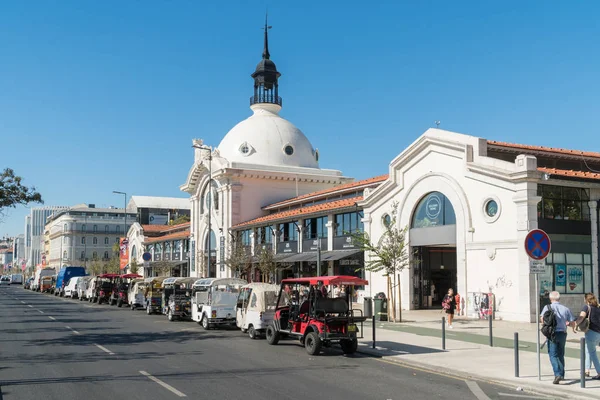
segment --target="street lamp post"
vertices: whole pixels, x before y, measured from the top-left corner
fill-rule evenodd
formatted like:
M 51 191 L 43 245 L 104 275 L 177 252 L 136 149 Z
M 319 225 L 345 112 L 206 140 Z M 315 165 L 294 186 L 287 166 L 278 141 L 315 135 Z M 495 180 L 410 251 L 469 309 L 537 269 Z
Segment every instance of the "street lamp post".
M 124 192 L 117 191 L 113 191 L 114 194 L 120 194 L 124 196 L 124 231 L 125 239 L 127 236 L 127 194 Z
M 209 198 L 208 207 L 208 238 L 207 261 L 207 277 L 210 276 L 211 260 L 211 236 L 212 232 L 211 219 L 213 198 L 212 197 L 212 151 L 211 147 L 204 145 L 199 145 L 195 144 L 191 147 L 198 149 L 204 150 L 208 150 L 209 171 L 208 194 L 208 200 Z

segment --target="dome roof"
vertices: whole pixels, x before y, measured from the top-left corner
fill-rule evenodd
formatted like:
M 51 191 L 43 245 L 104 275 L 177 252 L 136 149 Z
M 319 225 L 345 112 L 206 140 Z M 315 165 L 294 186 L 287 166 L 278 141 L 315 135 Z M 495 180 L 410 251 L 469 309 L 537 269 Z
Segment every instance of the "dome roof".
M 278 115 L 281 106 L 273 104 L 256 104 L 251 107 L 254 114 L 231 129 L 219 144 L 218 149 L 221 156 L 232 162 L 270 166 L 280 166 L 318 168 L 318 154 L 302 131 L 288 121 Z
M 265 72 L 269 72 L 276 73 L 278 72 L 275 64 L 272 60 L 268 59 L 261 59 L 257 65 L 255 71 L 255 75 L 256 73 Z

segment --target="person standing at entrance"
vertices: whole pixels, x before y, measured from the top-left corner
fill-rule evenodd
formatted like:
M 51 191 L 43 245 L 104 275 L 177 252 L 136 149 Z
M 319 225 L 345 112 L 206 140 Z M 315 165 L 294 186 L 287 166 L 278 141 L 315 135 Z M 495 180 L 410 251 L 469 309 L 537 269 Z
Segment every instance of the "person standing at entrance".
M 570 309 L 559 303 L 560 297 L 560 293 L 554 291 L 549 294 L 551 304 L 544 307 L 540 315 L 541 323 L 544 324 L 544 314 L 551 308 L 554 312 L 554 316 L 556 323 L 553 340 L 548 340 L 548 351 L 549 357 L 554 373 L 555 378 L 552 384 L 558 384 L 564 379 L 565 371 L 565 363 L 564 359 L 565 351 L 565 347 L 567 336 L 567 326 L 575 326 L 573 314 L 572 316 Z
M 452 324 L 457 303 L 455 298 L 453 288 L 449 288 L 447 295 L 444 298 L 442 302 L 442 306 L 445 311 L 447 315 L 448 321 L 448 326 L 451 330 L 453 328 Z
M 586 360 L 586 375 L 590 375 L 591 364 L 593 364 L 596 370 L 597 375 L 591 379 L 596 380 L 600 380 L 600 361 L 597 354 L 597 347 L 600 342 L 600 310 L 597 298 L 593 293 L 587 293 L 585 296 L 585 304 L 581 310 L 579 318 L 575 321 L 575 325 L 580 327 L 583 321 L 587 319 L 588 323 L 587 331 L 585 331 L 585 341 L 587 349 Z

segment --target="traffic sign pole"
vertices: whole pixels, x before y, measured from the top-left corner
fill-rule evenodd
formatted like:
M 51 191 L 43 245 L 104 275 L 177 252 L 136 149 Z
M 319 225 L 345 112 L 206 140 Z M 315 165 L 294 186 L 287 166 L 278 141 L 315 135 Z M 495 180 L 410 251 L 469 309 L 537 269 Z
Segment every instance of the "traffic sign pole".
M 538 380 L 541 380 L 541 376 L 540 347 L 540 319 L 539 314 L 540 316 L 539 293 L 539 274 L 535 273 L 535 293 L 536 311 L 537 333 L 537 341 L 536 352 L 537 356 L 538 376 Z

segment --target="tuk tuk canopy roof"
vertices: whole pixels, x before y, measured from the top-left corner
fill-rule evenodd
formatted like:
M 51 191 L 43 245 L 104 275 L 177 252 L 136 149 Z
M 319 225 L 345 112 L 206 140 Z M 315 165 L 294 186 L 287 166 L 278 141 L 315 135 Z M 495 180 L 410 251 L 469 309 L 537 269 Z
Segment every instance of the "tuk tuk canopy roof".
M 125 279 L 129 279 L 144 278 L 141 275 L 135 274 L 123 274 L 125 275 L 120 275 L 121 278 Z
M 249 294 L 246 298 L 247 306 L 248 309 L 262 312 L 266 311 L 270 308 L 274 310 L 276 305 L 278 296 L 280 289 L 279 285 L 256 282 L 242 286 L 242 290 L 246 289 L 250 289 Z
M 161 283 L 166 279 L 169 277 L 150 277 L 143 280 L 147 283 L 152 283 L 156 282 L 157 283 Z
M 361 285 L 368 285 L 368 281 L 358 278 L 354 276 L 324 276 L 320 277 L 293 278 L 283 279 L 280 284 L 298 284 L 316 285 L 321 282 L 325 285 L 346 285 L 350 286 Z
M 103 274 L 96 276 L 99 278 L 114 278 L 119 277 L 122 275 L 111 273 L 106 273 L 108 274 Z
M 200 279 L 195 281 L 193 287 L 203 286 L 207 286 L 228 285 L 247 285 L 248 281 L 236 278 L 206 278 Z

